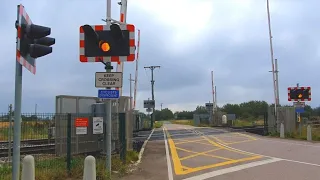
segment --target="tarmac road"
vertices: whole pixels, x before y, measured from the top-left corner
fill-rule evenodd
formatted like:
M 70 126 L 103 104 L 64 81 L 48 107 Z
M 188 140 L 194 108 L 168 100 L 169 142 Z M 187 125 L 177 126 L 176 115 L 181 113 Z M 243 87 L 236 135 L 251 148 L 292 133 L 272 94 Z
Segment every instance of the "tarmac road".
M 203 179 L 226 180 L 268 180 L 273 179 L 278 180 L 313 180 L 320 179 L 320 144 L 298 141 L 278 139 L 265 137 L 244 133 L 233 133 L 222 129 L 212 128 L 197 128 L 190 126 L 170 124 L 165 124 L 164 129 L 167 143 L 170 150 L 170 162 L 168 166 L 168 180 L 199 180 Z
M 164 124 L 163 129 L 156 129 L 152 135 L 146 147 L 139 169 L 122 180 L 162 180 L 166 179 L 171 180 L 201 180 L 205 179 L 218 180 L 316 180 L 320 179 L 320 144 L 307 142 L 264 137 L 247 133 L 231 132 L 218 128 L 198 128 L 190 126 L 173 124 Z

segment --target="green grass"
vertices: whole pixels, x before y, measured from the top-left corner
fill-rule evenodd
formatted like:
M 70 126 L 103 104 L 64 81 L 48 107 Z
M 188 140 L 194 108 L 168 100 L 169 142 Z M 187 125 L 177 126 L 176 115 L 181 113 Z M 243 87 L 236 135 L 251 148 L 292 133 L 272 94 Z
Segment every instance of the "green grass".
M 163 124 L 163 122 L 161 121 L 155 121 L 154 126 L 154 128 L 161 128 Z
M 194 124 L 193 120 L 172 120 L 170 122 L 173 124 L 190 125 L 193 126 Z
M 234 120 L 233 122 L 233 126 L 238 127 L 248 126 L 259 125 L 263 125 L 264 123 L 264 121 L 262 120 L 251 121 L 247 120 Z
M 44 139 L 48 138 L 48 134 L 49 122 L 40 122 L 31 121 L 27 122 L 22 122 L 21 125 L 21 140 L 38 139 Z M 9 136 L 9 128 L 8 123 L 4 122 L 1 122 L 0 127 L 0 141 L 7 141 Z M 13 128 L 12 126 L 11 136 L 12 138 L 10 139 L 13 139 Z
M 84 162 L 84 156 L 78 156 L 72 158 L 70 176 L 68 176 L 66 165 L 66 158 L 59 158 L 43 160 L 35 160 L 35 166 L 36 180 L 78 180 L 82 179 L 83 174 Z M 120 160 L 119 156 L 112 156 L 112 171 L 118 173 L 111 173 L 113 174 L 107 173 L 105 168 L 106 166 L 105 157 L 100 157 L 96 158 L 96 167 L 97 179 L 102 180 L 107 180 L 112 179 L 118 176 L 122 176 L 127 173 L 128 165 L 138 160 L 138 153 L 134 151 L 128 151 L 126 158 L 126 165 Z M 7 166 L 2 166 L 0 169 L 0 180 L 11 180 L 11 167 Z
M 300 129 L 298 129 L 294 131 L 289 133 L 285 133 L 285 138 L 292 139 L 307 140 L 307 126 L 303 126 L 301 129 L 301 135 L 299 130 Z M 312 140 L 315 141 L 320 141 L 320 128 L 312 128 Z M 278 131 L 277 133 L 273 132 L 274 133 L 270 133 L 269 136 L 276 137 L 280 137 L 280 133 Z

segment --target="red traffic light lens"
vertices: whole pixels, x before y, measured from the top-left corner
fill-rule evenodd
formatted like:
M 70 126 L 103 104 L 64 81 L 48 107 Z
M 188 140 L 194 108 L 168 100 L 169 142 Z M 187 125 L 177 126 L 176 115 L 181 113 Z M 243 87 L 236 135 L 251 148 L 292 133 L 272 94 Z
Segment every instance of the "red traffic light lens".
M 100 49 L 104 52 L 106 52 L 110 51 L 110 47 L 109 43 L 108 43 L 104 41 L 100 41 L 99 43 Z
M 102 41 L 99 42 L 100 48 L 101 50 L 105 52 L 108 52 L 110 50 L 110 46 L 109 43 Z

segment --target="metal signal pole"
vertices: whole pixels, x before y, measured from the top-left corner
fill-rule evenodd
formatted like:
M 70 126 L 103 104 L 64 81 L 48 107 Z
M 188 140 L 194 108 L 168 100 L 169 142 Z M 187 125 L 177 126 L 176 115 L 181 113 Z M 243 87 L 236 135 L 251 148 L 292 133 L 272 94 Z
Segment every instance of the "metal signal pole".
M 130 111 L 132 111 L 133 107 L 132 108 L 133 103 L 132 94 L 132 82 L 136 81 L 134 79 L 133 80 L 130 72 L 130 74 L 130 79 L 129 77 L 130 85 Z
M 111 144 L 112 146 L 111 140 L 111 134 L 112 130 L 111 117 L 112 109 L 111 105 L 111 101 L 109 98 L 106 102 L 106 127 L 105 138 L 106 158 L 106 166 L 107 170 L 111 175 Z M 107 25 L 111 25 L 111 0 L 107 0 L 107 11 L 106 13 Z M 107 62 L 105 67 L 106 71 L 107 72 L 111 72 L 112 66 L 111 67 L 111 62 Z M 106 88 L 109 89 L 111 88 Z
M 153 75 L 154 69 L 159 68 L 161 67 L 159 66 L 147 66 L 149 67 L 144 67 L 145 69 L 148 68 L 151 70 L 151 79 L 152 95 L 152 99 L 154 102 L 154 81 L 155 83 L 154 78 L 154 73 Z M 151 126 L 153 129 L 153 124 L 155 120 L 155 107 L 153 107 L 153 111 L 152 115 Z

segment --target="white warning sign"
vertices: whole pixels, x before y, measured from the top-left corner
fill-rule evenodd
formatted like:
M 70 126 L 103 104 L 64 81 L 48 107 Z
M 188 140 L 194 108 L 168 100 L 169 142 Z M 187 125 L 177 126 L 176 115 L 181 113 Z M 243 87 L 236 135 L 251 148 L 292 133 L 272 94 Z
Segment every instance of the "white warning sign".
M 93 134 L 103 134 L 103 117 L 93 117 Z
M 122 81 L 123 75 L 122 77 L 122 72 L 96 72 L 95 77 L 95 87 L 100 88 L 121 88 L 122 86 Z

